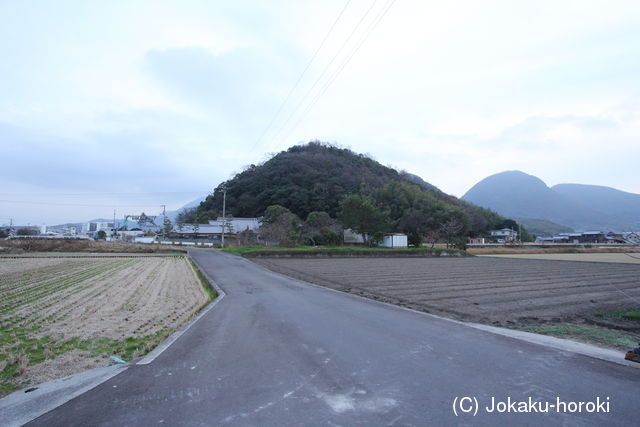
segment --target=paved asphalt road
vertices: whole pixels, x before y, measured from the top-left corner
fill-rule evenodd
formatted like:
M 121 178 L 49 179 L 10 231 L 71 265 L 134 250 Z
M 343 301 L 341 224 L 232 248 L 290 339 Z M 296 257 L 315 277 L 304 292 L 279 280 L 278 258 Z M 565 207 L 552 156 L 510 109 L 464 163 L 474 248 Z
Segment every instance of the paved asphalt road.
M 372 425 L 640 425 L 640 369 L 607 362 L 497 335 L 448 321 L 313 286 L 272 273 L 244 259 L 216 251 L 193 250 L 193 258 L 227 292 L 227 296 L 149 365 L 136 365 L 99 386 L 33 421 L 30 425 L 56 426 L 237 425 L 270 426 L 305 425 L 337 426 Z M 562 414 L 549 407 L 550 413 L 487 413 L 492 397 L 500 401 L 532 399 L 555 404 L 558 397 L 564 402 L 609 402 L 607 413 L 584 413 Z M 456 418 L 452 408 L 455 397 L 476 397 L 480 407 L 476 417 L 468 413 Z

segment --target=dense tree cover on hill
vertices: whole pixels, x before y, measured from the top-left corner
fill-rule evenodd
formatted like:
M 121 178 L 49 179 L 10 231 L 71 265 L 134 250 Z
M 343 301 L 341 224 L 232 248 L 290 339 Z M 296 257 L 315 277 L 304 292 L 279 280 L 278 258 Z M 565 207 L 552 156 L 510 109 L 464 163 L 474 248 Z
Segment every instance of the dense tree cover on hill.
M 468 203 L 446 194 L 415 176 L 389 168 L 364 155 L 321 142 L 311 142 L 307 144 L 292 147 L 260 165 L 253 165 L 217 187 L 197 209 L 196 216 L 203 217 L 222 211 L 222 187 L 226 188 L 227 212 L 236 217 L 255 217 L 265 215 L 265 223 L 275 224 L 271 216 L 278 216 L 288 210 L 281 224 L 270 227 L 275 230 L 293 222 L 298 234 L 302 237 L 302 222 L 313 212 L 316 220 L 338 219 L 346 226 L 363 233 L 398 231 L 407 233 L 413 243 L 418 243 L 428 234 L 440 233 L 450 239 L 452 230 L 455 235 L 473 236 L 486 234 L 490 229 L 501 227 L 506 220 L 494 212 Z
M 398 172 L 379 163 L 363 155 L 356 154 L 347 149 L 339 148 L 317 142 L 313 142 L 305 145 L 292 147 L 278 154 L 261 165 L 251 165 L 244 171 L 217 187 L 213 193 L 198 208 L 198 212 L 209 211 L 222 212 L 222 185 L 227 187 L 227 208 L 229 213 L 237 217 L 252 217 L 261 216 L 269 205 L 280 205 L 286 207 L 301 218 L 306 218 L 311 211 L 323 211 L 335 218 L 338 212 L 340 200 L 347 194 L 360 192 L 361 186 L 365 185 L 371 188 L 379 188 L 388 182 L 399 177 Z

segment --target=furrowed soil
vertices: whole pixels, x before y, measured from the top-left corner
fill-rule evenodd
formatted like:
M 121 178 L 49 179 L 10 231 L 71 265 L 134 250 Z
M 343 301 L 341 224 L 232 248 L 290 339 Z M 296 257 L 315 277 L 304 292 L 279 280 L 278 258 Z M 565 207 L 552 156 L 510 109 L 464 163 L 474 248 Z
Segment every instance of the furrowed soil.
M 252 260 L 274 271 L 323 286 L 422 311 L 450 317 L 455 319 L 508 327 L 556 324 L 565 322 L 619 328 L 632 339 L 640 339 L 640 324 L 636 322 L 602 322 L 594 314 L 631 307 L 640 307 L 640 264 L 624 263 L 557 261 L 484 257 L 462 258 L 368 258 L 299 259 L 265 258 Z
M 528 259 L 551 260 L 577 261 L 588 262 L 626 263 L 636 264 L 640 264 L 640 253 L 558 253 L 536 254 L 503 254 L 481 255 L 481 256 L 505 258 Z
M 0 323 L 2 330 L 0 337 L 0 393 L 77 372 L 89 368 L 107 365 L 111 355 L 129 359 L 142 356 L 196 313 L 210 299 L 185 256 L 150 257 L 130 255 L 121 257 L 110 257 L 0 258 Z

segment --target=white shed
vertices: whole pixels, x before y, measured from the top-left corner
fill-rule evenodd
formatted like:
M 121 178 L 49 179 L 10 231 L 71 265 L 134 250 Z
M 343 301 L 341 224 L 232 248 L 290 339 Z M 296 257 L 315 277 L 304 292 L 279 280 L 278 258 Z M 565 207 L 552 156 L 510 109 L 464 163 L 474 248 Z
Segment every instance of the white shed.
M 407 235 L 400 233 L 389 233 L 385 234 L 382 242 L 379 246 L 394 248 L 408 248 L 408 242 Z

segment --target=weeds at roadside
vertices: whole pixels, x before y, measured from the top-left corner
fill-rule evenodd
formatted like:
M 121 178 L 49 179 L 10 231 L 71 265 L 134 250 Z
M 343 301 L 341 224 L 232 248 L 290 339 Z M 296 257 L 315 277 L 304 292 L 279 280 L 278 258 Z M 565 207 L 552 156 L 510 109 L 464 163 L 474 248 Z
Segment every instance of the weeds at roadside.
M 187 258 L 196 275 L 200 284 L 204 290 L 207 294 L 208 300 L 198 311 L 202 310 L 208 303 L 216 298 L 217 294 L 209 283 L 209 282 L 196 265 L 191 258 Z
M 90 357 L 106 358 L 111 355 L 130 361 L 146 354 L 174 332 L 174 328 L 165 328 L 156 333 L 140 337 L 129 337 L 122 340 L 116 340 L 104 337 L 84 340 L 76 337 L 65 340 L 48 336 L 29 340 L 29 334 L 34 331 L 17 330 L 0 332 L 0 349 L 11 349 L 0 354 L 0 395 L 21 388 L 20 377 L 24 375 L 29 367 L 57 357 L 74 350 L 86 351 Z
M 594 316 L 603 319 L 616 319 L 636 321 L 640 321 L 640 308 L 629 308 L 627 309 L 622 309 L 605 312 L 600 313 L 596 313 Z
M 634 348 L 640 340 L 640 336 L 620 331 L 607 329 L 598 327 L 565 323 L 557 323 L 557 324 L 537 326 L 519 326 L 515 329 L 563 338 L 573 338 L 584 342 L 597 344 L 622 349 Z

